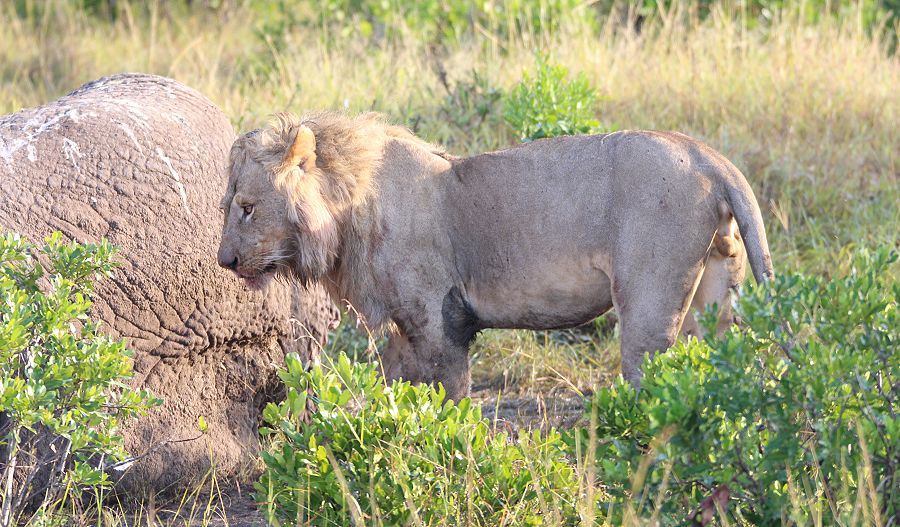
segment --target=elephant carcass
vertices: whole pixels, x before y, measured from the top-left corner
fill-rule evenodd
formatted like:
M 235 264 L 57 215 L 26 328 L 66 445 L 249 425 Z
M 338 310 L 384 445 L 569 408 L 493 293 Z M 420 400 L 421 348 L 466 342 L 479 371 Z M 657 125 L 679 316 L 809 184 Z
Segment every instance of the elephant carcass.
M 56 229 L 75 241 L 95 242 L 104 237 L 118 247 L 121 265 L 113 279 L 100 282 L 93 316 L 103 321 L 111 336 L 127 338 L 135 354 L 133 385 L 148 389 L 164 400 L 164 405 L 125 429 L 126 448 L 134 455 L 152 452 L 133 466 L 122 482 L 126 490 L 176 488 L 205 473 L 214 461 L 218 476 L 239 473 L 258 451 L 257 426 L 261 409 L 278 383 L 273 373 L 286 352 L 294 351 L 309 359 L 317 351 L 332 313 L 324 293 L 276 283 L 263 292 L 248 291 L 232 275 L 217 268 L 215 258 L 222 218 L 217 201 L 225 181 L 225 163 L 235 134 L 226 116 L 201 94 L 170 79 L 142 74 L 121 74 L 93 81 L 52 103 L 0 118 L 0 230 L 19 232 L 36 242 Z M 193 441 L 177 442 L 197 436 L 200 415 L 208 422 L 208 435 Z

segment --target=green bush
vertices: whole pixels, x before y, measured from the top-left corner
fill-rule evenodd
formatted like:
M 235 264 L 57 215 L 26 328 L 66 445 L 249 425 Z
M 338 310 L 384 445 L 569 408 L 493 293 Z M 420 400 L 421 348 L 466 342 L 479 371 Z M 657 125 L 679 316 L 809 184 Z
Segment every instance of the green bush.
M 304 525 L 410 525 L 496 525 L 504 517 L 507 524 L 536 525 L 549 518 L 574 516 L 575 475 L 564 453 L 564 445 L 558 432 L 522 434 L 515 443 L 504 433 L 496 433 L 467 398 L 456 404 L 445 402 L 443 389 L 399 383 L 386 386 L 373 365 L 354 365 L 343 355 L 329 372 L 317 365 L 307 372 L 296 355 L 290 355 L 280 375 L 287 387 L 287 399 L 279 405 L 269 404 L 263 414 L 268 426 L 260 431 L 271 438 L 271 446 L 261 454 L 267 468 L 256 488 L 256 497 L 270 522 Z
M 446 73 L 442 69 L 438 74 L 445 92 L 440 108 L 441 124 L 452 127 L 455 133 L 443 143 L 452 150 L 455 146 L 463 150 L 472 146 L 466 141 L 459 141 L 459 136 L 470 138 L 480 130 L 493 130 L 503 125 L 499 110 L 503 92 L 491 85 L 486 76 L 473 69 L 466 76 L 453 82 L 448 81 Z
M 109 483 L 109 476 L 101 469 L 125 457 L 118 429 L 123 420 L 141 413 L 157 401 L 144 392 L 135 392 L 122 383 L 131 376 L 131 355 L 124 341 L 104 337 L 98 324 L 88 317 L 95 278 L 112 274 L 114 249 L 107 243 L 93 244 L 64 243 L 58 233 L 48 238 L 38 257 L 47 262 L 45 271 L 32 254 L 35 248 L 15 234 L 0 236 L 0 452 L 2 479 L 0 526 L 14 525 L 27 511 L 36 507 L 39 513 L 48 514 L 69 503 L 75 503 L 84 488 L 99 488 Z
M 885 279 L 898 254 L 882 251 L 858 253 L 849 272 L 833 279 L 795 274 L 778 277 L 770 286 L 754 288 L 742 297 L 737 308 L 746 327 L 728 331 L 723 337 L 683 343 L 645 363 L 642 387 L 638 393 L 622 381 L 593 395 L 588 408 L 595 425 L 598 481 L 609 486 L 609 499 L 641 515 L 656 513 L 676 524 L 697 513 L 713 514 L 716 501 L 727 510 L 730 524 L 755 525 L 857 524 L 896 525 L 900 517 L 900 318 L 897 311 L 900 286 Z M 586 444 L 589 430 L 580 430 L 567 439 L 571 444 Z
M 599 124 L 594 115 L 594 108 L 597 102 L 597 95 L 584 75 L 579 75 L 568 81 L 568 70 L 563 66 L 550 63 L 544 55 L 536 55 L 536 70 L 534 74 L 524 72 L 522 81 L 513 88 L 504 100 L 504 118 L 524 142 L 542 138 L 590 133 L 598 130 Z

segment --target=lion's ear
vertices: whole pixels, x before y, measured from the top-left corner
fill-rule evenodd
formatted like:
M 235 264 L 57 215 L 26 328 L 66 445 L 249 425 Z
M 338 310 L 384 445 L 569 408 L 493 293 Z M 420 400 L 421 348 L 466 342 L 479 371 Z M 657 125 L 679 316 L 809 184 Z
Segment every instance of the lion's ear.
M 315 167 L 316 156 L 315 152 L 316 144 L 315 136 L 311 129 L 305 125 L 301 125 L 298 130 L 294 141 L 287 153 L 283 162 L 284 167 L 298 166 L 306 172 Z

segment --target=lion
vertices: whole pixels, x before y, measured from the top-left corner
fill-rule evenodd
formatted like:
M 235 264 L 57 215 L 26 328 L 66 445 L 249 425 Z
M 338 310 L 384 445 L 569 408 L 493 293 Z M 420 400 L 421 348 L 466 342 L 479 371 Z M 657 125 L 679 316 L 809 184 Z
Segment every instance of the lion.
M 620 321 L 622 376 L 638 387 L 643 357 L 671 347 L 687 318 L 690 332 L 700 331 L 688 310 L 715 303 L 721 306 L 721 325 L 730 325 L 730 294 L 743 279 L 745 251 L 757 282 L 774 277 L 762 216 L 752 190 L 741 172 L 717 151 L 685 135 L 673 132 L 631 131 L 547 139 L 471 157 L 455 157 L 375 114 L 349 115 L 321 112 L 304 115 L 280 114 L 267 126 L 238 137 L 230 152 L 229 180 L 221 205 L 225 218 L 217 262 L 257 289 L 274 277 L 323 284 L 334 301 L 350 303 L 369 327 L 389 327 L 389 342 L 381 357 L 385 377 L 443 386 L 450 400 L 467 396 L 470 385 L 468 351 L 477 332 L 489 328 L 551 329 L 578 326 L 615 307 Z

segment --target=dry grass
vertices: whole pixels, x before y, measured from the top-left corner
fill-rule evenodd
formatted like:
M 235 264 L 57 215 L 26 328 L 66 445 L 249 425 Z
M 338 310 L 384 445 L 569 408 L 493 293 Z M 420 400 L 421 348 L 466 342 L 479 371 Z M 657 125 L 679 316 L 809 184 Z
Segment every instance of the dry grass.
M 598 112 L 603 122 L 626 128 L 676 129 L 701 137 L 728 155 L 745 171 L 765 203 L 772 202 L 771 229 L 785 232 L 822 212 L 809 205 L 827 204 L 832 216 L 821 221 L 836 225 L 860 212 L 854 200 L 872 199 L 897 183 L 900 123 L 900 64 L 877 36 L 869 36 L 852 20 L 805 25 L 797 13 L 786 11 L 767 29 L 748 30 L 740 17 L 720 9 L 702 24 L 691 22 L 686 9 L 674 11 L 666 22 L 647 23 L 639 36 L 612 18 L 597 33 L 585 24 L 570 24 L 554 35 L 523 32 L 502 40 L 488 33 L 449 48 L 435 48 L 411 34 L 379 43 L 328 34 L 314 27 L 284 35 L 285 46 L 277 50 L 258 36 L 246 13 L 234 12 L 179 15 L 151 3 L 148 9 L 130 8 L 115 24 L 104 23 L 59 0 L 40 19 L 22 20 L 7 6 L 0 11 L 0 111 L 9 112 L 50 100 L 97 76 L 127 70 L 140 70 L 174 77 L 213 98 L 242 130 L 254 125 L 276 110 L 320 108 L 378 109 L 417 127 L 429 139 L 450 144 L 460 154 L 503 147 L 514 141 L 509 129 L 492 121 L 464 133 L 448 124 L 442 109 L 445 90 L 436 71 L 444 69 L 452 83 L 475 69 L 501 90 L 517 83 L 535 48 L 549 50 L 553 58 L 576 72 L 585 72 L 604 97 Z M 780 253 L 808 248 L 808 243 L 775 235 Z M 852 241 L 843 229 L 827 225 L 822 234 L 837 234 L 840 242 Z
M 530 331 L 485 331 L 479 338 L 472 350 L 473 378 L 473 389 L 523 395 L 535 392 L 550 396 L 565 394 L 581 396 L 591 391 L 596 384 L 607 385 L 619 368 L 619 356 L 618 339 L 613 336 L 597 332 L 590 325 L 575 331 L 534 332 Z

